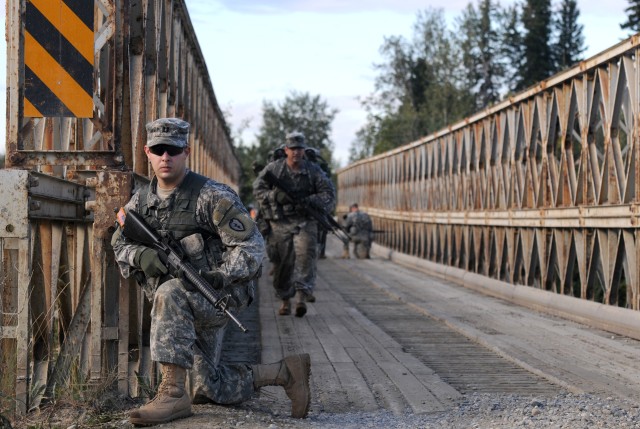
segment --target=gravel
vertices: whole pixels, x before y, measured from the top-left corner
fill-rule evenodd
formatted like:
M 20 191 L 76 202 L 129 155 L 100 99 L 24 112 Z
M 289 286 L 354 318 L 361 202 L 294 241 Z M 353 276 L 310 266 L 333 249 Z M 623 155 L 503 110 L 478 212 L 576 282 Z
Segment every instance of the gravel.
M 600 428 L 615 429 L 640 428 L 640 406 L 636 403 L 612 397 L 602 398 L 594 395 L 566 393 L 551 397 L 487 394 L 472 394 L 463 396 L 449 411 L 436 413 L 397 415 L 387 411 L 336 413 L 317 412 L 312 408 L 308 418 L 303 420 L 290 418 L 285 408 L 279 405 L 274 409 L 272 400 L 265 401 L 259 397 L 238 406 L 193 405 L 193 416 L 155 427 L 167 429 L 215 428 L 272 429 L 296 429 L 311 428 L 334 429 L 396 428 L 409 429 L 499 429 L 522 428 L 549 429 L 589 429 Z M 36 413 L 21 421 L 15 422 L 13 428 L 49 427 L 73 429 L 86 428 L 100 428 L 127 429 L 133 427 L 128 421 L 126 411 L 100 418 L 84 410 L 80 413 L 77 407 L 56 413 Z
M 585 429 L 604 428 L 611 429 L 640 428 L 640 409 L 638 404 L 610 397 L 602 398 L 592 395 L 561 394 L 553 397 L 540 397 L 488 394 L 473 394 L 464 396 L 450 411 L 428 414 L 412 414 L 396 415 L 388 411 L 343 413 L 337 414 L 311 411 L 307 420 L 298 420 L 250 406 L 232 407 L 204 406 L 194 410 L 195 414 L 190 418 L 160 426 L 173 429 L 192 428 L 245 428 L 292 429 L 311 428 L 334 429 L 396 428 L 409 429 L 505 429 L 510 428 L 561 429 Z

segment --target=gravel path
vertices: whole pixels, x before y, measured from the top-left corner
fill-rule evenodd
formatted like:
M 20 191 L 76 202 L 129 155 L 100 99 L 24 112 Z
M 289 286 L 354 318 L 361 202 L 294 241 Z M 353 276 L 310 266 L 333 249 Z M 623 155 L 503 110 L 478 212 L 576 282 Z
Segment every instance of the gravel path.
M 178 429 L 195 428 L 246 428 L 293 429 L 312 428 L 335 429 L 391 428 L 414 429 L 502 429 L 515 428 L 582 429 L 605 428 L 609 429 L 640 428 L 640 410 L 637 405 L 623 401 L 589 395 L 579 395 L 565 394 L 553 397 L 525 397 L 513 395 L 471 394 L 460 400 L 455 408 L 444 413 L 395 415 L 389 412 L 361 413 L 311 413 L 307 420 L 297 420 L 284 416 L 272 414 L 261 409 L 260 400 L 252 401 L 240 407 L 196 406 L 194 417 L 158 427 Z

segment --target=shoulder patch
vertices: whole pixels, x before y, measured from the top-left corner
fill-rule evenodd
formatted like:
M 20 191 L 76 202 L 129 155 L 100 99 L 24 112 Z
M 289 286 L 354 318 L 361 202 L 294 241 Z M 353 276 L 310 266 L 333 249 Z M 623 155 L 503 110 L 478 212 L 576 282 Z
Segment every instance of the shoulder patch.
M 238 239 L 244 239 L 253 233 L 255 223 L 251 218 L 237 207 L 235 206 L 233 201 L 228 199 L 223 199 L 218 204 L 214 213 L 214 222 L 218 229 L 225 232 Z

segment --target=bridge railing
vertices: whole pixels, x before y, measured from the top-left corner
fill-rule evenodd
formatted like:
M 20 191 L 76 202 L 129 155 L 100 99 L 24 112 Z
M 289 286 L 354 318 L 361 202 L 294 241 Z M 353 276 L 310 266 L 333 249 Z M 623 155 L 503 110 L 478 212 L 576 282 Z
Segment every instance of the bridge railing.
M 196 38 L 184 0 L 166 0 L 66 2 L 59 0 L 7 0 L 7 106 L 6 169 L 0 171 L 0 335 L 0 414 L 11 411 L 23 412 L 39 404 L 43 396 L 50 398 L 72 373 L 81 375 L 83 382 L 116 383 L 121 391 L 135 396 L 141 393 L 139 381 L 155 383 L 149 353 L 149 304 L 135 283 L 120 277 L 110 244 L 114 223 L 114 209 L 124 204 L 138 185 L 147 182 L 152 174 L 143 149 L 146 139 L 145 123 L 161 116 L 179 117 L 191 123 L 189 168 L 238 189 L 241 169 L 232 147 L 228 128 L 216 99 L 203 56 Z
M 635 310 L 640 309 L 639 279 L 640 253 L 638 248 L 640 156 L 639 98 L 640 94 L 639 53 L 640 36 L 635 36 L 494 106 L 413 143 L 355 163 L 338 172 L 339 211 L 345 212 L 350 203 L 356 202 L 373 217 L 375 228 L 387 231 L 375 237 L 377 243 L 397 251 L 499 280 Z

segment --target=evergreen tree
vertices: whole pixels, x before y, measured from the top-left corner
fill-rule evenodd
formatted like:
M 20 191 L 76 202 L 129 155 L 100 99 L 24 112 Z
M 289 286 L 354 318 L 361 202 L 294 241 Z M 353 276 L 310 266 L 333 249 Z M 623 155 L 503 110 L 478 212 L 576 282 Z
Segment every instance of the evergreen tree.
M 458 21 L 459 31 L 462 39 L 460 43 L 462 50 L 463 63 L 466 70 L 467 86 L 474 96 L 476 109 L 481 109 L 499 101 L 505 75 L 504 58 L 501 54 L 502 37 L 500 23 L 500 12 L 497 5 L 490 0 L 479 0 L 477 11 L 471 2 L 467 7 Z
M 628 29 L 633 33 L 640 32 L 640 0 L 628 0 L 629 6 L 625 10 L 627 17 L 627 21 L 621 24 L 620 25 L 621 29 Z
M 522 18 L 523 26 L 525 30 L 523 41 L 524 51 L 524 63 L 520 73 L 522 80 L 519 85 L 518 89 L 523 89 L 539 82 L 551 76 L 555 70 L 554 58 L 551 41 L 552 33 L 552 17 L 550 0 L 527 0 L 523 11 Z
M 501 15 L 501 20 L 504 30 L 502 36 L 502 54 L 505 59 L 505 68 L 506 84 L 507 88 L 510 92 L 514 92 L 522 86 L 522 78 L 519 72 L 523 69 L 525 62 L 525 52 L 524 47 L 522 22 L 520 18 L 521 12 L 519 6 L 516 4 L 503 11 Z
M 557 42 L 554 46 L 554 53 L 556 68 L 556 72 L 567 68 L 582 60 L 582 54 L 586 49 L 584 43 L 583 26 L 577 22 L 580 14 L 576 0 L 562 0 L 560 7 L 558 19 L 555 20 L 555 26 L 558 37 Z

